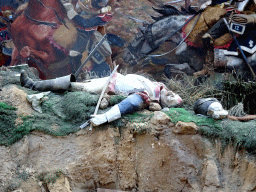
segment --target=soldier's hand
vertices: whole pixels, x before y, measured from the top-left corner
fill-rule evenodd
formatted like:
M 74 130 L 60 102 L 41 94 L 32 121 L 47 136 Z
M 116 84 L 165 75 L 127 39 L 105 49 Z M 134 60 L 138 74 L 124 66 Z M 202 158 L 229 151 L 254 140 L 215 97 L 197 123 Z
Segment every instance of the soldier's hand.
M 102 124 L 107 122 L 107 119 L 105 115 L 103 114 L 99 114 L 101 115 L 90 115 L 93 117 L 89 120 L 92 122 L 93 126 L 98 126 Z
M 254 24 L 256 23 L 256 14 L 247 15 L 245 14 L 234 14 L 233 16 L 232 14 L 231 21 L 231 22 L 238 23 L 244 25 L 251 23 Z

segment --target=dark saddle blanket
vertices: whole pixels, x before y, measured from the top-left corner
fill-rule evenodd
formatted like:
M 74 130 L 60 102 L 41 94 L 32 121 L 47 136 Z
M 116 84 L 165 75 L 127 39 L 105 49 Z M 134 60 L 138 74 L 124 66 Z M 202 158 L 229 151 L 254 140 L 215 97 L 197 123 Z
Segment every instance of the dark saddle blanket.
M 256 50 L 256 29 L 251 30 L 245 31 L 246 32 L 242 35 L 239 35 L 237 38 L 238 41 L 241 48 L 245 53 L 250 54 L 254 54 Z M 228 49 L 224 51 L 224 54 L 227 55 L 232 55 L 236 56 L 240 53 L 238 53 L 238 49 L 237 45 L 234 40 Z

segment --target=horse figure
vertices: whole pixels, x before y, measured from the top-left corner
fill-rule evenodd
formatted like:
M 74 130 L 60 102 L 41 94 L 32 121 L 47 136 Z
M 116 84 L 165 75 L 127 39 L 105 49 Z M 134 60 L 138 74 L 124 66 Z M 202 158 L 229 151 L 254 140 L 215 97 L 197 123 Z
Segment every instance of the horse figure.
M 23 63 L 28 63 L 29 66 L 36 67 L 39 71 L 39 77 L 42 79 L 53 78 L 66 75 L 71 73 L 71 69 L 72 67 L 69 61 L 68 52 L 76 38 L 76 29 L 72 22 L 67 18 L 65 9 L 59 0 L 28 0 L 30 1 L 18 8 L 16 12 L 16 17 L 11 26 L 10 30 L 14 45 L 11 65 L 15 65 Z M 86 59 L 87 53 L 83 53 L 83 57 Z
M 200 22 L 200 12 L 199 14 L 192 10 L 192 13 L 183 9 L 180 11 L 174 7 L 168 5 L 155 10 L 163 15 L 159 17 L 151 17 L 156 21 L 146 27 L 140 29 L 140 31 L 124 52 L 123 57 L 124 61 L 134 66 L 139 63 L 142 64 L 137 68 L 144 72 L 155 74 L 155 72 L 164 72 L 167 77 L 171 78 L 178 74 L 183 74 L 192 75 L 196 72 L 201 71 L 205 62 L 206 50 L 199 46 L 190 46 L 189 41 L 185 41 L 186 37 L 197 23 Z M 249 81 L 251 77 L 251 73 L 242 58 L 224 55 L 223 49 L 215 49 L 214 54 L 214 63 L 220 67 L 215 69 L 216 72 L 233 72 L 241 78 Z M 150 56 L 150 54 L 159 48 L 167 40 L 172 42 L 171 47 L 171 51 L 163 57 L 163 55 L 156 55 Z M 230 38 L 228 34 L 218 39 L 220 40 L 215 42 L 222 42 L 222 45 L 217 45 L 218 48 L 225 48 L 230 42 Z M 247 58 L 255 71 L 256 69 L 256 59 L 255 61 L 256 53 Z M 197 42 L 201 39 L 203 34 L 193 34 Z M 184 26 L 188 26 L 191 25 L 186 35 L 184 32 Z

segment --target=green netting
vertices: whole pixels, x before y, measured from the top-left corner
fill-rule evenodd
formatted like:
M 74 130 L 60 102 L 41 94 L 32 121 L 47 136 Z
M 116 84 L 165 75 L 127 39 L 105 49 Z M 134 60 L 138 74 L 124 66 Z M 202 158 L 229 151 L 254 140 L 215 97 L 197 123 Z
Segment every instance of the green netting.
M 116 95 L 111 97 L 110 96 L 109 103 L 111 105 L 113 105 L 119 103 L 127 97 L 125 96 L 120 95 Z
M 192 122 L 196 123 L 199 127 L 199 133 L 209 138 L 214 139 L 219 138 L 222 142 L 227 143 L 232 142 L 236 144 L 238 147 L 242 147 L 252 153 L 256 153 L 256 121 L 252 120 L 247 122 L 234 121 L 226 119 L 224 120 L 214 120 L 214 119 L 196 115 L 194 112 L 188 111 L 183 108 L 171 108 L 166 114 L 170 117 L 172 122 L 176 122 L 180 121 L 187 122 Z
M 17 119 L 16 108 L 10 106 L 4 103 L 0 103 L 0 145 L 9 145 L 17 141 L 32 130 L 38 130 L 56 136 L 64 136 L 79 130 L 79 125 L 87 121 L 94 112 L 99 96 L 83 92 L 67 92 L 62 94 L 57 94 L 51 93 L 48 95 L 49 99 L 43 102 L 42 107 L 43 114 L 35 113 L 30 116 L 23 117 L 23 124 L 16 126 L 14 121 Z M 214 119 L 196 115 L 194 113 L 183 108 L 172 108 L 166 113 L 171 119 L 171 121 L 175 123 L 179 121 L 188 122 L 195 122 L 199 127 L 200 133 L 205 136 L 213 139 L 218 138 L 223 141 L 228 142 L 233 142 L 251 152 L 256 151 L 256 121 L 254 120 L 247 122 L 243 122 L 227 120 L 214 120 Z M 113 122 L 114 126 L 123 127 L 128 122 L 132 122 L 136 125 L 134 128 L 135 132 L 145 131 L 145 130 L 150 128 L 141 127 L 140 123 L 148 122 L 153 115 L 153 113 L 146 113 L 139 112 L 131 114 L 125 116 L 121 119 Z M 112 96 L 111 103 L 113 105 L 121 101 L 123 98 L 119 96 Z M 99 114 L 103 112 L 103 110 L 99 110 Z
M 32 117 L 28 117 L 25 122 L 30 122 L 31 126 L 32 126 L 31 130 L 39 130 L 52 135 L 59 136 L 64 136 L 68 134 L 73 133 L 79 130 L 79 126 L 86 121 L 90 119 L 90 117 L 94 112 L 100 95 L 93 95 L 88 93 L 82 92 L 67 92 L 63 94 L 54 94 L 52 93 L 49 95 L 50 99 L 46 101 L 42 104 L 42 108 L 43 114 L 37 114 Z M 102 113 L 100 109 L 98 113 Z
M 171 109 L 167 112 L 166 113 L 170 118 L 172 122 L 177 123 L 178 121 L 189 122 L 194 122 L 198 125 L 206 125 L 210 126 L 214 125 L 215 120 L 211 118 L 207 118 L 203 116 L 194 115 L 196 114 L 193 112 L 191 112 L 183 108 L 169 108 Z
M 4 103 L 0 103 L 0 127 L 0 134 L 1 132 L 0 141 L 0 145 L 9 145 L 20 139 L 27 134 L 32 130 L 36 130 L 40 131 L 56 136 L 64 136 L 77 131 L 80 129 L 79 126 L 86 121 L 90 119 L 90 114 L 91 116 L 94 112 L 100 95 L 95 95 L 83 92 L 66 92 L 62 94 L 57 94 L 51 93 L 47 96 L 50 98 L 42 103 L 42 114 L 36 112 L 30 116 L 22 117 L 23 121 L 23 125 L 15 126 L 15 121 L 17 117 L 15 112 L 16 108 L 14 108 Z M 111 96 L 110 101 L 111 105 L 119 103 L 125 97 L 115 96 Z M 103 111 L 99 109 L 98 113 L 102 113 Z
M 25 135 L 29 133 L 29 127 L 25 126 L 27 125 L 25 124 L 19 126 L 15 126 L 15 121 L 17 117 L 16 112 L 15 113 L 16 108 L 10 106 L 4 103 L 0 102 L 0 145 L 9 145 L 19 140 Z
M 122 118 L 112 122 L 112 124 L 114 127 L 118 127 L 119 129 L 120 134 L 122 134 L 124 130 L 123 128 L 126 126 L 127 122 L 130 122 L 131 124 L 131 133 L 141 134 L 142 133 L 149 133 L 152 131 L 152 127 L 149 123 L 154 114 L 152 113 L 143 113 L 142 111 L 138 111 L 131 114 L 127 114 L 123 116 L 122 117 Z M 117 139 L 119 139 L 118 137 Z

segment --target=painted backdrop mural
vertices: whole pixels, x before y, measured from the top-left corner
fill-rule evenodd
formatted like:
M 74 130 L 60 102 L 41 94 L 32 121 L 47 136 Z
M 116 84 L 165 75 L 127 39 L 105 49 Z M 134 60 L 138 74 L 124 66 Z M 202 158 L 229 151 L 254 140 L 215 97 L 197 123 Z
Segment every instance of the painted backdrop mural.
M 11 25 L 10 30 L 11 35 L 14 45 L 11 65 L 16 65 L 26 63 L 38 69 L 40 74 L 40 78 L 45 79 L 53 78 L 73 73 L 77 70 L 88 55 L 88 54 L 102 38 L 105 33 L 104 26 L 112 17 L 110 12 L 111 8 L 108 4 L 108 0 L 81 0 L 77 1 L 61 0 L 30 0 L 22 5 L 16 10 L 14 20 Z M 112 51 L 106 39 L 92 56 L 89 62 L 84 66 L 83 71 L 94 71 L 99 77 L 110 72 L 112 65 L 111 57 Z

